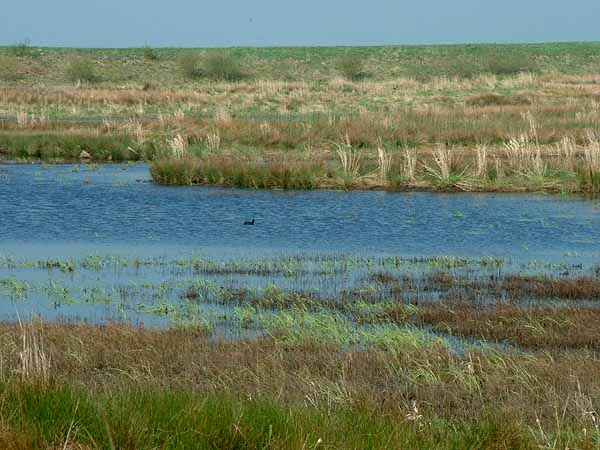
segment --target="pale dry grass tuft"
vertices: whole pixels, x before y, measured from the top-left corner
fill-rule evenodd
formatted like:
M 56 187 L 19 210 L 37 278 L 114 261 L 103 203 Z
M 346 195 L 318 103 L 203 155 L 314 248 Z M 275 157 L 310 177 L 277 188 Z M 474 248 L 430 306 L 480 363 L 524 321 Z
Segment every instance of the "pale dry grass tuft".
M 588 131 L 586 135 L 587 139 L 587 144 L 584 149 L 584 158 L 587 166 L 591 175 L 593 176 L 599 172 L 600 172 L 600 139 L 592 131 Z
M 362 154 L 360 150 L 353 147 L 347 134 L 344 141 L 346 142 L 336 144 L 336 151 L 340 160 L 344 174 L 348 176 L 354 177 L 358 176 L 361 164 L 361 158 Z
M 221 138 L 218 130 L 215 130 L 215 131 L 207 134 L 206 139 L 206 145 L 209 152 L 217 152 L 220 150 L 221 146 Z
M 27 382 L 38 382 L 47 383 L 50 378 L 50 371 L 51 363 L 49 355 L 46 354 L 44 347 L 43 335 L 39 334 L 33 322 L 23 325 L 19 320 L 19 326 L 21 338 L 21 348 L 18 354 L 20 363 L 19 374 L 22 381 Z
M 133 119 L 128 121 L 125 127 L 126 131 L 133 136 L 136 143 L 140 145 L 146 143 L 146 134 L 142 124 L 138 121 Z
M 185 119 L 185 112 L 181 109 L 179 109 L 173 113 L 173 116 L 174 120 L 176 123 L 180 123 L 184 121 Z
M 187 140 L 180 134 L 178 134 L 167 142 L 170 152 L 170 156 L 176 159 L 182 159 L 187 156 L 188 150 L 188 144 Z
M 391 157 L 389 153 L 384 149 L 381 139 L 377 149 L 378 153 L 378 167 L 379 177 L 381 181 L 387 181 L 389 172 L 391 165 Z
M 403 173 L 406 178 L 410 181 L 415 181 L 416 179 L 417 155 L 417 151 L 414 149 L 405 148 L 403 158 Z
M 232 118 L 231 114 L 227 109 L 221 108 L 216 111 L 215 116 L 216 121 L 221 124 L 228 124 L 232 122 Z
M 449 180 L 451 175 L 452 153 L 448 147 L 444 145 L 437 145 L 432 151 L 432 157 L 436 166 L 425 164 L 425 171 L 440 181 Z
M 541 147 L 539 143 L 537 125 L 533 116 L 529 111 L 522 117 L 529 123 L 529 130 L 517 137 L 512 137 L 504 145 L 505 153 L 511 170 L 515 173 L 531 177 L 543 178 L 547 172 L 548 164 L 542 156 Z
M 22 128 L 26 128 L 30 123 L 30 118 L 28 113 L 24 111 L 19 111 L 16 116 L 16 119 L 18 127 Z
M 488 164 L 487 145 L 480 145 L 476 147 L 476 176 L 480 178 L 485 178 L 487 175 L 487 162 Z
M 563 169 L 571 172 L 575 172 L 575 167 L 577 152 L 576 144 L 574 139 L 569 136 L 565 136 L 557 145 L 557 153 L 561 164 Z

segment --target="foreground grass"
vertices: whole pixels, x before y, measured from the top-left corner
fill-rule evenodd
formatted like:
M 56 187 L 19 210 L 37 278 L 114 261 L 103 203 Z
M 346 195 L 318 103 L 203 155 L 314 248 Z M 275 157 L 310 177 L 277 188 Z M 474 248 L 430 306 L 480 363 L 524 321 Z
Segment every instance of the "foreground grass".
M 386 348 L 353 348 L 315 339 L 315 334 L 292 340 L 280 336 L 241 341 L 219 341 L 194 328 L 155 331 L 120 325 L 96 326 L 30 323 L 22 325 L 0 324 L 3 358 L 0 387 L 0 440 L 3 448 L 88 448 L 92 449 L 209 448 L 253 449 L 332 448 L 372 449 L 421 448 L 450 449 L 597 448 L 600 437 L 595 413 L 600 395 L 598 359 L 591 352 L 582 350 L 535 353 L 476 351 L 457 354 L 442 346 L 399 340 Z
M 462 420 L 450 423 L 440 420 L 423 424 L 416 414 L 414 419 L 406 420 L 379 415 L 367 410 L 343 408 L 333 413 L 310 407 L 287 407 L 274 400 L 242 400 L 221 396 L 208 396 L 185 390 L 166 391 L 155 387 L 135 387 L 117 388 L 107 393 L 96 394 L 81 387 L 11 384 L 0 387 L 2 425 L 0 429 L 0 443 L 4 449 L 65 448 L 107 449 L 304 449 L 396 449 L 400 448 L 425 449 L 520 449 L 535 448 L 533 437 L 515 423 L 497 416 L 479 420 Z

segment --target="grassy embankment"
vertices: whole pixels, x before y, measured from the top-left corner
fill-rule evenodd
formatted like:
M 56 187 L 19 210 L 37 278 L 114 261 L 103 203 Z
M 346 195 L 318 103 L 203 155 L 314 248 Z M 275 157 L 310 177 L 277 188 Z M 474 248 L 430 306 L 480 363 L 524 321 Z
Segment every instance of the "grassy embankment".
M 161 49 L 89 50 L 6 48 L 0 52 L 0 115 L 9 117 L 0 130 L 0 150 L 6 159 L 77 160 L 83 149 L 96 161 L 152 160 L 155 182 L 174 184 L 202 183 L 264 188 L 311 188 L 315 187 L 516 191 L 589 192 L 598 191 L 598 142 L 600 44 L 543 44 L 515 46 L 480 45 L 404 47 L 257 49 L 205 50 Z M 113 118 L 114 120 L 83 122 L 80 118 Z

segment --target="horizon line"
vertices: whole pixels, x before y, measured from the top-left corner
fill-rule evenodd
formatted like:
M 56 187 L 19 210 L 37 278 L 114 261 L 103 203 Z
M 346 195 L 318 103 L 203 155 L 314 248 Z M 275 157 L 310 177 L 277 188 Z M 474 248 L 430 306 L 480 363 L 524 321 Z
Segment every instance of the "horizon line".
M 271 48 L 377 48 L 386 47 L 440 47 L 473 46 L 488 46 L 492 45 L 501 46 L 555 45 L 576 44 L 600 44 L 600 40 L 547 41 L 507 42 L 486 41 L 474 42 L 444 43 L 423 43 L 417 44 L 413 43 L 377 44 L 318 44 L 302 45 L 298 44 L 276 45 L 234 45 L 210 44 L 198 46 L 176 45 L 151 45 L 147 43 L 137 46 L 120 46 L 116 47 L 94 46 L 74 46 L 52 45 L 34 45 L 24 40 L 10 44 L 0 44 L 0 48 L 10 48 L 23 45 L 33 49 L 61 49 L 84 50 L 120 50 L 149 48 L 170 50 L 181 49 L 241 49 L 254 48 L 258 49 L 262 48 L 266 49 Z

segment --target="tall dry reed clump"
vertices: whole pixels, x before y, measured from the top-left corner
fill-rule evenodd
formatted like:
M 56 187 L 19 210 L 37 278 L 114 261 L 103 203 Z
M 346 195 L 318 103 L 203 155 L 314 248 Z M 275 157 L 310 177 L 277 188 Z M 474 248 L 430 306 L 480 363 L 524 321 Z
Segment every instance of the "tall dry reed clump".
M 389 180 L 389 176 L 392 160 L 391 155 L 384 149 L 383 145 L 380 140 L 380 143 L 377 148 L 378 154 L 378 176 L 380 181 L 386 182 Z
M 188 150 L 188 141 L 181 134 L 177 134 L 177 135 L 167 141 L 168 147 L 167 147 L 169 152 L 168 156 L 177 160 L 181 160 L 185 158 L 189 157 Z
M 425 174 L 436 184 L 442 187 L 454 188 L 465 191 L 473 190 L 473 185 L 466 175 L 468 170 L 468 166 L 464 164 L 464 161 L 457 161 L 453 150 L 444 145 L 438 145 L 433 149 L 431 154 L 433 163 L 424 163 Z
M 24 324 L 19 321 L 19 325 L 21 336 L 21 348 L 18 353 L 20 364 L 19 374 L 22 382 L 33 383 L 41 383 L 46 384 L 50 379 L 50 371 L 51 363 L 49 355 L 46 354 L 43 336 L 34 322 L 29 322 Z
M 344 178 L 350 181 L 358 177 L 360 173 L 362 153 L 360 149 L 355 148 L 351 143 L 348 135 L 346 135 L 344 142 L 335 144 L 336 152 L 339 158 Z

